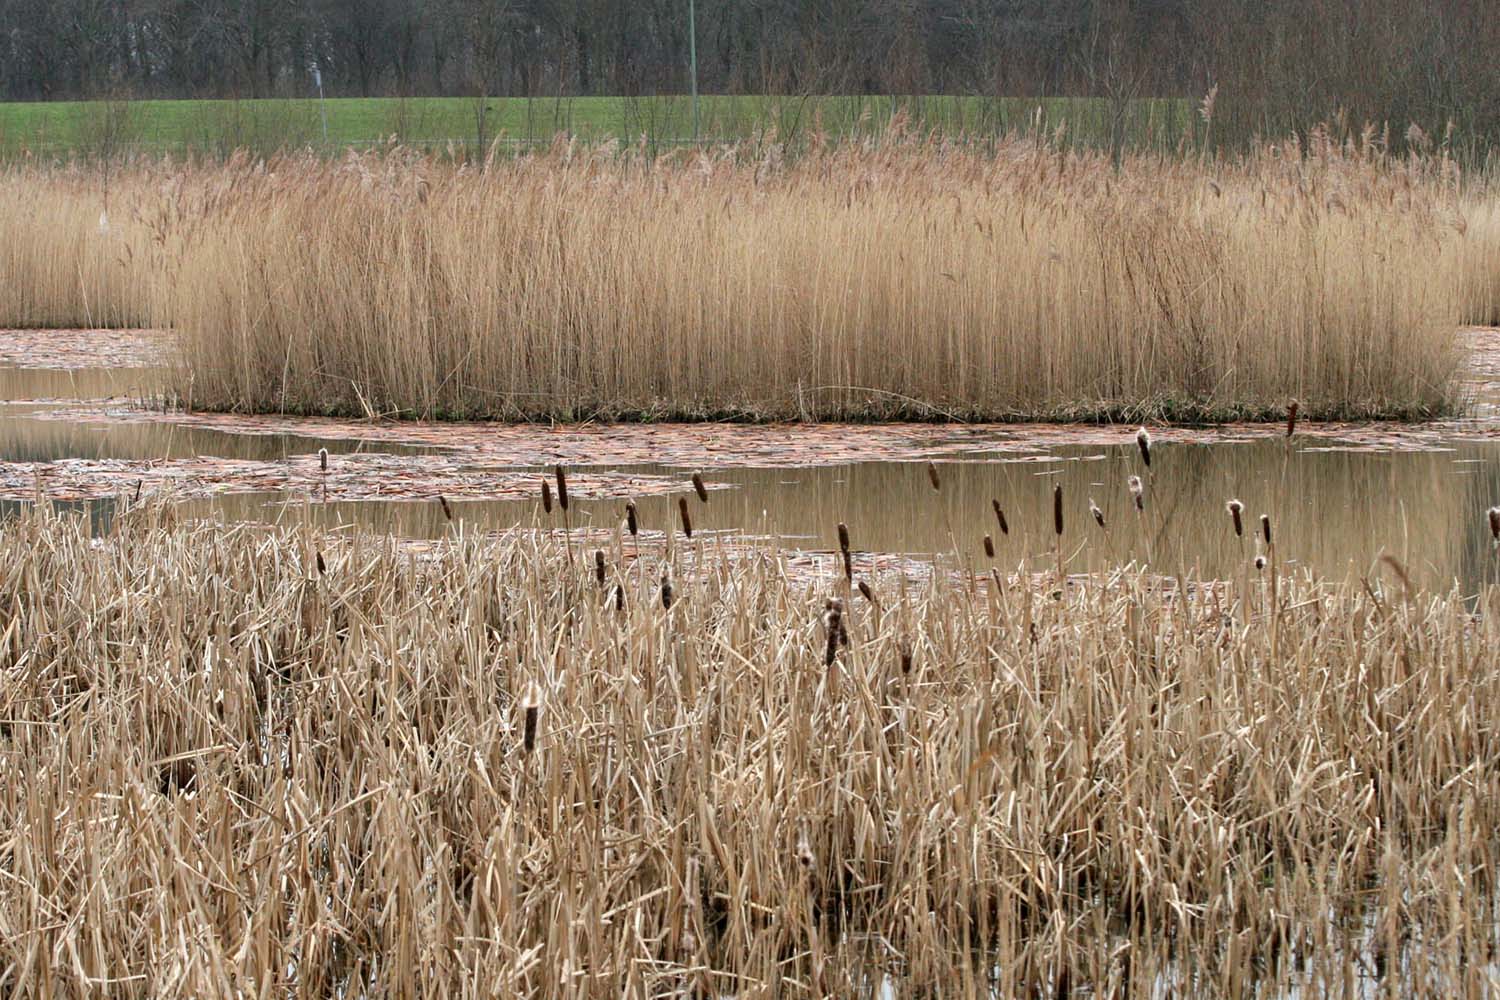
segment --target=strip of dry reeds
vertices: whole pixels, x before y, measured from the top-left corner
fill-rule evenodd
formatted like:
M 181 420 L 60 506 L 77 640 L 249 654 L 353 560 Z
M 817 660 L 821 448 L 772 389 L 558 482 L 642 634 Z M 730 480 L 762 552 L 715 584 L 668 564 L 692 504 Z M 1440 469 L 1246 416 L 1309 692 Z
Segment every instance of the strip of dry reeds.
M 1342 587 L 1284 577 L 1272 608 L 1262 588 L 1165 591 L 1150 579 L 1120 573 L 1064 589 L 872 582 L 881 605 L 851 596 L 839 623 L 849 639 L 829 671 L 823 600 L 846 582 L 794 585 L 770 555 L 731 563 L 701 554 L 664 611 L 653 572 L 626 572 L 620 540 L 604 548 L 609 591 L 555 539 L 454 533 L 437 549 L 408 554 L 387 540 L 175 522 L 170 508 L 140 507 L 91 540 L 85 520 L 29 512 L 0 532 L 0 736 L 8 758 L 0 799 L 6 878 L 0 882 L 0 972 L 11 995 L 275 995 L 856 996 L 890 975 L 903 994 L 1226 996 L 1298 986 L 1307 994 L 1484 995 L 1492 960 L 1500 783 L 1500 686 L 1494 606 L 1365 582 Z
M 609 147 L 562 146 L 548 153 L 459 165 L 405 153 L 117 170 L 110 179 L 111 234 L 96 232 L 102 200 L 83 177 L 26 170 L 5 175 L 3 275 L 0 322 L 85 324 L 120 317 L 176 326 L 183 342 L 178 390 L 194 407 L 437 417 L 670 417 L 829 418 L 1273 416 L 1295 396 L 1307 417 L 1424 416 L 1455 404 L 1456 328 L 1500 310 L 1500 247 L 1491 195 L 1465 189 L 1448 159 L 1388 157 L 1372 144 L 1270 147 L 1235 163 L 1132 157 L 1116 172 L 1107 159 L 1019 139 L 983 149 L 897 137 L 814 150 L 789 161 L 737 147 L 655 159 Z M 49 199 L 70 206 L 44 221 L 30 207 Z

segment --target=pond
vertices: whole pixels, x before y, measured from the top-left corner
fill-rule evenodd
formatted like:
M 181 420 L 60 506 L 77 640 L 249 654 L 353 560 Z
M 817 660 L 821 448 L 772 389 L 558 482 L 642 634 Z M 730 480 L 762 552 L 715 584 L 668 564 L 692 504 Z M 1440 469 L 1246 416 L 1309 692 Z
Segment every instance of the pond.
M 539 485 L 557 462 L 570 469 L 570 528 L 616 530 L 631 499 L 646 531 L 678 528 L 678 497 L 693 496 L 689 476 L 701 471 L 710 501 L 689 506 L 698 538 L 770 537 L 791 549 L 823 552 L 837 547 L 837 525 L 847 524 L 855 552 L 949 557 L 978 570 L 989 568 L 983 539 L 990 535 L 998 567 L 1013 570 L 1023 559 L 1054 566 L 1059 548 L 1070 573 L 1088 572 L 1136 561 L 1163 573 L 1231 577 L 1246 569 L 1259 551 L 1258 518 L 1270 516 L 1278 563 L 1332 577 L 1380 573 L 1380 556 L 1390 553 L 1422 584 L 1472 589 L 1500 574 L 1484 511 L 1500 501 L 1500 421 L 1494 414 L 1494 331 L 1474 332 L 1473 416 L 1425 425 L 1302 425 L 1289 440 L 1284 425 L 1154 430 L 1150 467 L 1143 462 L 1132 427 L 918 425 L 529 427 L 345 421 L 164 412 L 154 401 L 163 384 L 159 334 L 0 331 L 0 502 L 12 507 L 38 498 L 88 505 L 102 528 L 118 504 L 160 492 L 173 495 L 191 512 L 253 521 L 305 516 L 324 526 L 356 525 L 422 539 L 453 530 L 436 498 L 443 496 L 467 530 L 563 526 L 540 510 Z M 1232 498 L 1244 503 L 1244 536 L 1236 536 L 1225 504 Z M 1062 488 L 1064 529 L 1060 542 L 1054 524 L 1054 487 Z M 1145 509 L 1137 511 L 1127 482 L 1141 476 Z

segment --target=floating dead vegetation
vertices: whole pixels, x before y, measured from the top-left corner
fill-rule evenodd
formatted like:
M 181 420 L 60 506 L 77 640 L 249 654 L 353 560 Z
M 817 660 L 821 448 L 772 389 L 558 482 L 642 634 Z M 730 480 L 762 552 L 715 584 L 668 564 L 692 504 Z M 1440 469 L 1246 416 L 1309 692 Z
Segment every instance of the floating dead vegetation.
M 280 494 L 284 499 L 314 502 L 385 501 L 431 501 L 443 496 L 450 500 L 521 500 L 536 496 L 536 472 L 475 467 L 449 457 L 377 454 L 340 455 L 322 472 L 317 454 L 283 461 L 267 461 L 204 457 L 161 461 L 142 459 L 62 459 L 57 461 L 0 463 L 0 499 L 25 500 L 89 501 L 126 496 L 166 496 L 183 501 L 238 494 Z M 581 499 L 660 495 L 690 487 L 677 478 L 606 471 L 577 473 L 569 485 Z
M 25 369 L 79 370 L 105 368 L 154 368 L 166 363 L 171 345 L 170 334 L 164 331 L 137 329 L 62 329 L 30 330 L 0 329 L 0 364 Z

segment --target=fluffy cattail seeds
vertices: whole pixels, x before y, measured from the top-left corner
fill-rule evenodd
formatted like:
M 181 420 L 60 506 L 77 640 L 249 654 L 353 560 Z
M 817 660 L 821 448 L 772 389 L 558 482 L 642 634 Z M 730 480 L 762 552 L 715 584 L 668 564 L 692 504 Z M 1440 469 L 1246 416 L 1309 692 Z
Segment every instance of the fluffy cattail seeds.
M 1272 542 L 1272 535 L 1271 522 L 1269 516 L 1263 514 L 1260 518 L 1262 533 L 1265 543 L 1269 546 Z
M 1055 533 L 1059 536 L 1063 535 L 1064 527 L 1063 504 L 1063 494 L 1062 487 L 1059 483 L 1054 485 L 1053 509 Z
M 523 751 L 528 755 L 534 750 L 535 746 L 543 700 L 541 688 L 533 681 L 526 688 L 521 704 L 523 715 Z
M 638 536 L 638 519 L 636 506 L 632 500 L 625 505 L 627 529 L 632 537 Z
M 708 503 L 708 494 L 700 473 L 695 472 L 692 476 L 692 484 L 701 502 Z
M 450 506 L 444 495 L 439 494 L 438 499 L 445 518 L 450 522 L 454 519 Z
M 833 598 L 826 603 L 825 624 L 827 631 L 827 640 L 825 654 L 825 667 L 833 666 L 840 645 L 846 645 L 848 641 L 842 618 L 843 614 L 843 603 L 839 598 Z
M 1242 517 L 1243 505 L 1241 501 L 1237 499 L 1232 499 L 1226 503 L 1226 509 L 1231 517 L 1234 531 L 1237 537 L 1243 537 L 1243 528 Z
M 995 555 L 995 549 L 992 537 L 987 533 L 983 538 L 983 547 L 987 558 L 994 559 Z
M 1089 511 L 1095 521 L 1100 528 L 1105 528 L 1106 524 L 1104 514 L 1091 497 L 1089 500 Z
M 1500 546 L 1500 505 L 1489 509 L 1487 513 L 1489 526 L 1496 544 Z
M 569 507 L 569 500 L 565 470 L 561 464 L 555 467 L 555 475 L 557 484 L 558 502 L 562 510 L 566 512 Z
M 687 501 L 685 497 L 679 497 L 679 511 L 682 529 L 687 538 L 691 540 L 693 533 L 693 529 Z
M 1008 535 L 1009 531 L 1006 518 L 1002 508 L 997 499 L 992 501 L 992 506 L 1002 535 Z
M 1136 437 L 1137 444 L 1144 463 L 1149 469 L 1151 462 L 1151 436 L 1145 427 L 1141 426 L 1138 430 Z
M 674 601 L 674 591 L 669 572 L 664 572 L 661 581 L 661 600 L 664 609 L 669 611 Z
M 320 470 L 326 473 L 328 469 L 328 453 L 326 448 L 320 448 L 318 452 L 320 464 Z
M 604 553 L 600 550 L 596 550 L 594 560 L 596 581 L 601 588 L 605 585 L 606 579 L 606 566 Z
M 1299 402 L 1295 399 L 1290 401 L 1288 408 L 1287 427 L 1287 437 L 1291 438 L 1294 433 L 1296 425 L 1299 407 Z
M 1134 503 L 1135 508 L 1139 512 L 1144 512 L 1144 489 L 1141 477 L 1132 475 L 1128 479 L 1127 484 Z
M 542 503 L 545 514 L 551 515 L 553 506 L 553 501 L 551 489 L 547 480 L 543 478 L 541 489 Z
M 938 471 L 934 463 L 929 461 L 927 464 L 927 473 L 929 481 L 934 491 L 940 492 L 941 488 L 941 482 Z
M 1263 571 L 1267 565 L 1267 561 L 1264 555 L 1257 555 L 1254 560 L 1254 566 L 1257 571 Z

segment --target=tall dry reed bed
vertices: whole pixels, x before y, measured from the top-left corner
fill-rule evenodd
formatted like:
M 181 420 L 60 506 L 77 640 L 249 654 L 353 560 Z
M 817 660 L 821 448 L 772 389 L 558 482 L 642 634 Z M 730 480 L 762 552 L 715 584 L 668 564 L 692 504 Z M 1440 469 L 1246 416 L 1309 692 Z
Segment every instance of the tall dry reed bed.
M 1475 616 L 1455 597 L 1285 579 L 1240 601 L 1227 588 L 1180 601 L 1128 573 L 1070 588 L 1057 600 L 1040 587 L 870 581 L 877 608 L 847 584 L 793 585 L 768 556 L 730 563 L 684 551 L 666 610 L 656 563 L 630 568 L 617 539 L 596 559 L 524 534 L 481 540 L 456 531 L 438 550 L 417 557 L 384 540 L 175 523 L 170 509 L 140 507 L 94 542 L 80 520 L 29 512 L 0 532 L 3 740 L 0 973 L 12 995 L 850 996 L 890 974 L 912 995 L 1160 995 L 1244 996 L 1255 983 L 1342 997 L 1380 980 L 1403 996 L 1483 995 L 1493 966 L 1500 692 L 1494 606 Z
M 1500 240 L 1490 194 L 1462 182 L 1447 158 L 1390 159 L 1373 144 L 1341 146 L 1325 138 L 1227 163 L 1132 157 L 1117 173 L 1106 160 L 1021 139 L 980 150 L 895 137 L 875 145 L 828 147 L 786 161 L 738 147 L 657 160 L 612 148 L 560 147 L 549 153 L 461 166 L 406 154 L 117 170 L 111 181 L 116 229 L 106 242 L 131 276 L 113 309 L 181 330 L 180 392 L 194 407 L 413 416 L 802 418 L 1271 415 L 1297 396 L 1306 416 L 1421 416 L 1451 407 L 1458 323 L 1483 321 L 1500 307 Z M 0 307 L 0 322 L 80 321 L 111 295 L 93 285 L 98 199 L 81 179 L 26 170 L 3 179 L 18 206 L 46 197 L 81 206 L 51 227 L 29 208 L 0 209 L 8 281 L 45 305 Z M 154 288 L 148 310 L 130 299 Z

